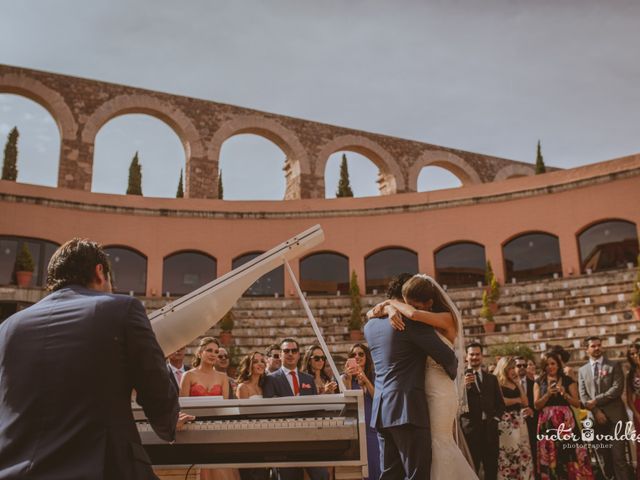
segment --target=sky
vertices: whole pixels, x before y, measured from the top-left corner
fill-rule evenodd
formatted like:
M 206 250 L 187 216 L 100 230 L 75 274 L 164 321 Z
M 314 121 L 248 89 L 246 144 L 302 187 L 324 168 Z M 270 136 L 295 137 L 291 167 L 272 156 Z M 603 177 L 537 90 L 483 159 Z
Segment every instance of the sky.
M 640 2 L 615 0 L 605 2 L 590 0 L 429 0 L 363 1 L 248 0 L 240 2 L 212 0 L 165 1 L 22 0 L 3 4 L 0 20 L 0 63 L 101 80 L 209 100 L 532 163 L 540 139 L 546 165 L 569 168 L 640 152 Z M 185 159 L 179 140 L 167 125 L 147 115 L 127 115 L 110 120 L 100 131 L 96 141 L 93 192 L 125 193 L 129 162 L 138 150 L 143 170 L 144 195 L 173 197 Z M 19 96 L 0 94 L 0 142 L 16 124 L 21 132 L 18 181 L 48 185 L 56 184 L 60 134 L 45 109 Z M 226 199 L 281 199 L 284 193 L 283 152 L 264 138 L 241 134 L 224 143 L 220 159 Z M 366 158 L 347 152 L 352 185 L 356 196 L 376 195 L 377 169 Z M 421 171 L 419 190 L 455 187 L 461 183 L 450 173 L 433 167 Z M 327 197 L 335 196 L 341 152 L 331 157 L 326 170 Z

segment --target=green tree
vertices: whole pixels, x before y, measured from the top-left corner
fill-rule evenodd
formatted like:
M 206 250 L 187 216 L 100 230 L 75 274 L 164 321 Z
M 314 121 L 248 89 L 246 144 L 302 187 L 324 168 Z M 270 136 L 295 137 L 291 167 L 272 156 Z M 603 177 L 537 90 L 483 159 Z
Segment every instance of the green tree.
M 222 172 L 220 169 L 218 179 L 218 199 L 224 199 L 223 188 Z
M 485 285 L 490 286 L 493 278 L 495 277 L 492 267 L 491 262 L 487 261 L 486 265 L 485 276 Z
M 127 194 L 136 195 L 142 195 L 142 179 L 141 164 L 139 163 L 138 152 L 136 151 L 129 168 L 129 172 Z
M 352 271 L 350 282 L 351 311 L 349 323 L 349 330 L 359 330 L 362 325 L 362 309 L 360 293 L 356 271 Z
M 2 174 L 2 179 L 5 180 L 16 181 L 18 172 L 17 169 L 17 157 L 18 153 L 17 142 L 19 137 L 19 133 L 17 127 L 15 127 L 9 132 L 4 151 L 4 156 Z
M 536 163 L 535 168 L 535 173 L 537 174 L 541 174 L 546 172 L 546 168 L 544 162 L 543 157 L 541 153 L 541 145 L 540 140 L 538 140 L 537 149 Z
M 179 181 L 177 189 L 176 198 L 183 198 L 184 196 L 183 183 L 183 171 L 181 168 L 180 173 Z
M 350 186 L 349 174 L 348 169 L 347 159 L 345 154 L 343 154 L 340 169 L 340 176 L 336 197 L 353 197 L 353 192 Z

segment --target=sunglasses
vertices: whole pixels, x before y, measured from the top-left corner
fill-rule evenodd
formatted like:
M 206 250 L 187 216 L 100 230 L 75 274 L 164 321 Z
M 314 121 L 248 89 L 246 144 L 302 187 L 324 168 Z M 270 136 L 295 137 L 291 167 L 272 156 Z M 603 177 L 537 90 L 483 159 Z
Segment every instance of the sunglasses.
M 293 348 L 295 349 L 282 349 L 281 351 L 285 354 L 295 354 L 299 352 L 299 349 L 297 348 Z
M 525 364 L 517 364 L 516 367 L 519 368 L 526 368 L 527 365 Z
M 280 358 L 280 354 L 276 353 L 274 354 L 269 355 L 269 357 L 274 359 L 278 359 Z
M 317 355 L 315 355 L 311 357 L 314 361 L 324 361 L 326 360 L 326 356 L 322 355 L 323 356 Z
M 218 357 L 218 359 L 227 359 L 229 358 L 228 355 L 223 354 L 219 354 Z
M 355 352 L 350 354 L 349 353 L 349 358 L 355 358 L 356 356 L 362 358 L 366 357 L 364 352 Z

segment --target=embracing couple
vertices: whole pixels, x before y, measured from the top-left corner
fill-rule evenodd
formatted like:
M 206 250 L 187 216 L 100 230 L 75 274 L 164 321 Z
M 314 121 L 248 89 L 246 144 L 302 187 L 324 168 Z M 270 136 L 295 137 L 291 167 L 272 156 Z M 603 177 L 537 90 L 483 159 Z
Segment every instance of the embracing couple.
M 382 472 L 379 480 L 478 479 L 453 437 L 456 412 L 466 404 L 462 358 L 463 346 L 461 317 L 451 299 L 433 279 L 425 275 L 401 274 L 390 283 L 387 295 L 389 299 L 375 306 L 367 315 L 369 319 L 364 331 L 374 361 L 376 372 L 375 391 L 370 425 L 378 431 Z M 456 344 L 461 364 L 456 360 Z

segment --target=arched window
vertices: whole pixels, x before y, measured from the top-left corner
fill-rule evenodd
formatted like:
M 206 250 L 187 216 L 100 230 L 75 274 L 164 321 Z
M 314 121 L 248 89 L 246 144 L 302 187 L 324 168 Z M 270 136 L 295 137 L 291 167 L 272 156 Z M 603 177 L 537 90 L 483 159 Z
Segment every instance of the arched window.
M 446 246 L 442 248 L 435 253 L 435 258 L 436 280 L 441 284 L 450 287 L 456 287 L 475 286 L 484 280 L 484 275 L 486 263 L 485 250 L 484 246 L 470 242 L 458 242 Z
M 392 247 L 379 250 L 365 258 L 366 293 L 371 293 L 375 290 L 380 293 L 386 290 L 388 284 L 393 277 L 401 273 L 409 273 L 413 274 L 418 273 L 418 257 L 416 253 L 410 250 L 399 247 Z
M 521 235 L 511 240 L 502 247 L 505 269 L 505 277 L 508 281 L 515 277 L 518 281 L 532 280 L 551 277 L 555 274 L 562 275 L 562 269 L 558 237 L 547 233 L 537 232 Z
M 115 246 L 104 248 L 104 250 L 109 256 L 112 272 L 112 279 L 114 292 L 128 294 L 132 292 L 136 295 L 145 295 L 146 291 L 147 258 L 138 252 L 126 247 Z
M 184 295 L 202 286 L 216 278 L 217 263 L 215 258 L 199 252 L 193 251 L 186 251 L 172 254 L 166 257 L 163 262 L 163 282 L 162 293 L 173 296 Z
M 283 296 L 284 292 L 284 266 L 281 266 L 264 275 L 255 282 L 245 291 L 244 296 L 273 296 L 276 294 Z M 251 252 L 237 257 L 232 260 L 232 269 L 235 269 L 261 255 L 264 252 Z
M 347 256 L 332 252 L 322 252 L 312 254 L 304 258 L 300 262 L 300 279 L 301 289 L 311 295 L 335 295 L 338 291 L 342 294 L 347 294 L 349 291 L 349 262 Z
M 35 268 L 30 286 L 45 286 L 47 275 L 47 269 L 50 258 L 60 245 L 44 240 L 14 236 L 0 236 L 0 285 L 16 284 L 14 267 L 17 254 L 25 243 L 33 258 Z
M 595 224 L 582 232 L 578 237 L 581 259 L 581 268 L 583 273 L 588 269 L 594 272 L 625 267 L 629 263 L 637 264 L 637 258 L 639 251 L 637 228 L 634 223 L 620 220 L 610 220 Z

